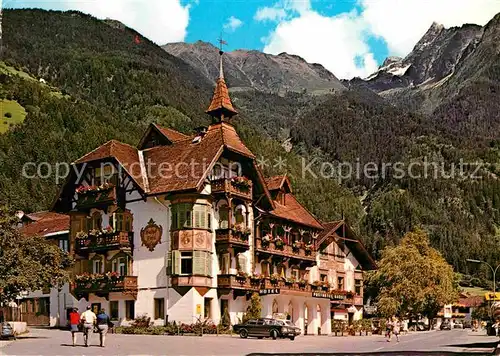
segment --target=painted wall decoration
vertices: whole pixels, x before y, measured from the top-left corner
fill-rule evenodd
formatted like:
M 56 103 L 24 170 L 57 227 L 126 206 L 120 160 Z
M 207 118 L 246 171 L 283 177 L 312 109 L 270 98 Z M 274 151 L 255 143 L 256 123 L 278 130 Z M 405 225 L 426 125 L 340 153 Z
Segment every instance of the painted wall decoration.
M 142 245 L 147 247 L 151 251 L 153 251 L 156 245 L 160 243 L 163 230 L 162 225 L 157 225 L 153 219 L 151 218 L 146 226 L 147 227 L 142 228 L 140 233 L 141 237 Z

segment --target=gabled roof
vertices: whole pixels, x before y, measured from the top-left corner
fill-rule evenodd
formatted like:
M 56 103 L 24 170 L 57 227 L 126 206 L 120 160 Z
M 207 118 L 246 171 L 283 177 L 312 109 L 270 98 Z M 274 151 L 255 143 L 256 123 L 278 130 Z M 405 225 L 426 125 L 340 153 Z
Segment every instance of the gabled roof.
M 298 202 L 294 195 L 290 193 L 286 193 L 284 201 L 285 201 L 285 206 L 274 200 L 275 209 L 270 212 L 271 215 L 310 227 L 318 229 L 322 229 L 323 227 L 321 223 L 304 207 Z
M 266 182 L 267 186 L 270 191 L 282 189 L 283 186 L 286 186 L 288 189 L 285 190 L 291 194 L 292 190 L 290 181 L 287 176 L 288 175 L 278 175 L 276 176 L 266 178 Z
M 363 244 L 354 232 L 344 220 L 339 220 L 326 223 L 323 223 L 324 229 L 318 237 L 316 245 L 318 247 L 325 243 L 328 245 L 333 242 L 338 243 L 343 243 L 354 256 L 361 265 L 363 270 L 372 270 L 377 268 L 376 264 L 372 257 Z
M 163 137 L 166 144 L 172 144 L 176 142 L 184 140 L 189 138 L 190 136 L 184 134 L 175 130 L 157 125 L 158 124 L 151 123 L 141 139 L 137 147 L 139 149 L 144 149 L 146 145 L 151 138 L 155 133 Z
M 21 233 L 27 236 L 43 236 L 60 233 L 65 233 L 69 231 L 70 219 L 68 215 L 45 211 L 37 213 L 29 214 L 29 216 L 35 216 L 34 222 L 29 223 L 20 228 Z
M 89 153 L 80 158 L 73 163 L 77 164 L 86 163 L 112 158 L 116 159 L 121 166 L 126 170 L 129 175 L 143 191 L 146 191 L 146 184 L 141 169 L 141 165 L 139 155 L 139 151 L 134 147 L 120 142 L 116 140 L 110 140 Z

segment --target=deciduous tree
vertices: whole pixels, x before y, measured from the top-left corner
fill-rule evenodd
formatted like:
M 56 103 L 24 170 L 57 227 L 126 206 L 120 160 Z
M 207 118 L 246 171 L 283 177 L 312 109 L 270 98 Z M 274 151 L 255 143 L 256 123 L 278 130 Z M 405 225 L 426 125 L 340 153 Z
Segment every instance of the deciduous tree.
M 431 247 L 427 234 L 422 229 L 406 234 L 399 245 L 391 248 L 386 248 L 383 252 L 382 258 L 379 264 L 379 268 L 370 278 L 370 283 L 378 289 L 377 305 L 380 313 L 385 316 L 410 314 L 415 315 L 420 314 L 431 319 L 435 318 L 442 307 L 455 301 L 458 297 L 458 282 L 452 268 L 437 250 Z
M 0 207 L 0 304 L 14 300 L 22 291 L 33 291 L 41 289 L 48 286 L 57 286 L 67 280 L 72 260 L 68 254 L 59 249 L 59 247 L 46 241 L 44 237 L 28 237 L 24 236 L 17 230 L 16 225 L 18 221 L 14 214 L 4 207 Z

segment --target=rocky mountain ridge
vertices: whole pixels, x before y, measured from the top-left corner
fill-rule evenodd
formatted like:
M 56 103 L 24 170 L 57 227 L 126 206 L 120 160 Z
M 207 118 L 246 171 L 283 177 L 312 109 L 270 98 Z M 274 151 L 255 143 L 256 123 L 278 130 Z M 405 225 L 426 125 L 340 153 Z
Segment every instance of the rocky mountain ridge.
M 285 53 L 273 55 L 254 50 L 237 50 L 224 53 L 224 73 L 232 91 L 237 91 L 253 89 L 268 93 L 283 95 L 289 92 L 331 93 L 345 90 L 344 86 L 334 75 L 319 64 L 311 64 L 298 56 Z M 214 82 L 219 74 L 218 62 L 219 49 L 211 44 L 201 41 L 193 43 L 170 43 L 162 47 L 167 52 L 182 59 L 195 68 L 210 81 Z

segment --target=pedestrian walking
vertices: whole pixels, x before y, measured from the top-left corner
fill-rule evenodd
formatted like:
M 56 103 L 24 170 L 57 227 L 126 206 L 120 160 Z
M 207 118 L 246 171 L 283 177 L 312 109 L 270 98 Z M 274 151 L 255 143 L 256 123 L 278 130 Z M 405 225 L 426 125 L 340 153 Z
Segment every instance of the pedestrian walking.
M 399 338 L 400 333 L 401 325 L 400 321 L 396 318 L 393 321 L 393 333 L 395 336 L 398 343 L 400 341 Z
M 392 321 L 389 317 L 386 321 L 386 331 L 385 336 L 387 340 L 387 342 L 390 342 L 391 338 L 392 328 Z
M 72 346 L 74 347 L 76 346 L 77 338 L 77 333 L 79 330 L 78 328 L 80 324 L 80 316 L 77 308 L 74 308 L 70 313 L 69 315 L 70 329 L 72 336 Z
M 107 331 L 108 333 L 109 324 L 111 323 L 110 320 L 109 316 L 106 314 L 104 309 L 101 309 L 98 315 L 97 316 L 97 327 L 99 331 L 100 342 L 100 346 L 103 347 L 105 346 L 105 342 Z
M 406 318 L 403 322 L 403 332 L 405 335 L 408 334 L 409 321 Z
M 87 310 L 81 314 L 80 320 L 84 323 L 83 324 L 84 342 L 86 347 L 90 344 L 90 340 L 93 329 L 96 322 L 96 317 L 95 313 L 91 310 L 91 306 L 87 306 Z
M 493 327 L 495 330 L 495 336 L 500 336 L 499 334 L 500 326 L 500 319 L 497 319 L 495 323 L 494 325 L 493 323 Z

